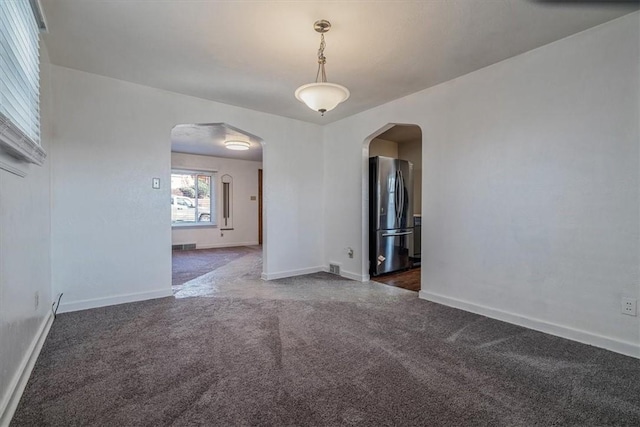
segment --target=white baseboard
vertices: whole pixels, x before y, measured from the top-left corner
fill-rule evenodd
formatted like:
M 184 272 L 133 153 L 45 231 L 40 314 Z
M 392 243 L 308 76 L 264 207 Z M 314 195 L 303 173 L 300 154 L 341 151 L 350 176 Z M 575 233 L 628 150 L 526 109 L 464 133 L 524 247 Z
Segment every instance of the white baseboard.
M 369 281 L 369 275 L 367 274 L 363 275 L 351 272 L 345 270 L 341 270 L 341 276 L 349 279 L 361 282 L 365 282 Z M 328 268 L 327 266 L 327 270 L 328 272 Z
M 302 275 L 315 273 L 318 272 L 326 271 L 324 266 L 318 266 L 302 269 L 285 271 L 274 273 L 262 273 L 260 277 L 264 280 L 272 280 Z
M 107 306 L 146 300 L 173 296 L 172 288 L 128 294 L 118 295 L 110 297 L 99 298 L 68 302 L 64 302 L 64 296 L 58 312 L 61 313 L 72 312 L 82 310 Z
M 37 332 L 21 362 L 17 371 L 9 384 L 7 395 L 1 403 L 0 410 L 0 426 L 4 427 L 8 426 L 14 414 L 28 381 L 46 338 L 51 328 L 54 318 L 52 312 L 48 312 L 48 314 L 43 320 Z
M 630 342 L 618 340 L 596 334 L 586 331 L 576 329 L 513 313 L 508 312 L 445 296 L 421 290 L 419 293 L 419 298 L 482 315 L 488 317 L 564 338 L 612 351 L 618 353 L 636 358 L 640 358 L 640 345 Z
M 228 243 L 208 244 L 204 245 L 196 244 L 196 249 L 201 249 L 224 248 L 228 247 L 251 246 L 255 246 L 259 245 L 259 241 L 254 241 L 250 242 L 234 242 Z

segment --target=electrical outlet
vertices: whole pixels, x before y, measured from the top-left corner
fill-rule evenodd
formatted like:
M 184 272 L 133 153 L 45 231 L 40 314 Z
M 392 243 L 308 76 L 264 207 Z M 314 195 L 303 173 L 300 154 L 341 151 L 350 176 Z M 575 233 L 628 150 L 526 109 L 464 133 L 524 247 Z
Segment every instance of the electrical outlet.
M 632 316 L 636 316 L 637 314 L 637 301 L 636 299 L 628 298 L 622 298 L 621 305 L 621 313 L 624 314 Z
M 347 249 L 347 253 L 349 258 L 353 258 L 354 256 L 354 250 L 350 247 L 348 248 Z

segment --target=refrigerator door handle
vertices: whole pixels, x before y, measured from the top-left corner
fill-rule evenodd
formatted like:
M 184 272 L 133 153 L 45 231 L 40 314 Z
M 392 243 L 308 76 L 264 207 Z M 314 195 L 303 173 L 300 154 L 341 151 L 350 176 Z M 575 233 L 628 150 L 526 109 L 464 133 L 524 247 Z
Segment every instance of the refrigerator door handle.
M 402 226 L 401 221 L 404 216 L 404 196 L 405 198 L 404 191 L 405 187 L 404 178 L 401 170 L 398 170 L 398 172 L 400 180 L 400 187 L 399 185 L 400 193 L 400 211 L 399 222 L 399 226 Z
M 395 196 L 396 203 L 396 227 L 401 227 L 401 221 L 403 213 L 403 188 L 402 184 L 403 180 L 402 174 L 400 170 L 396 170 L 396 198 Z
M 395 217 L 395 221 L 394 228 L 398 228 L 398 206 L 399 202 L 398 195 L 398 173 L 396 170 L 394 178 L 394 205 L 395 213 L 394 211 Z
M 390 233 L 385 233 L 381 235 L 384 237 L 403 236 L 406 235 L 413 234 L 413 231 L 406 231 L 408 232 Z

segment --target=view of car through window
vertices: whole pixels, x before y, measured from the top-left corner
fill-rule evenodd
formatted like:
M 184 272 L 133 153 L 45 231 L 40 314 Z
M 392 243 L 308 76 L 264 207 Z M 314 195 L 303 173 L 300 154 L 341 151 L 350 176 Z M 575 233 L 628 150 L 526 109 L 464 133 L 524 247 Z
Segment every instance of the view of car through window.
M 187 173 L 172 173 L 171 178 L 171 219 L 173 224 L 213 224 L 211 216 L 211 210 L 213 194 L 212 184 L 212 176 L 207 174 Z

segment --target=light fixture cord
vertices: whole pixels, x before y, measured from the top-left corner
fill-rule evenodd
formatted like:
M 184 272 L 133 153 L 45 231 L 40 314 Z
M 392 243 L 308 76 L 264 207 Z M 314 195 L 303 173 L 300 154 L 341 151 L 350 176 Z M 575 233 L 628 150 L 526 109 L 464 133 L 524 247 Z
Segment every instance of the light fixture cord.
M 324 35 L 322 32 L 320 46 L 318 52 L 318 68 L 316 78 L 316 83 L 318 83 L 318 78 L 321 77 L 321 82 L 326 84 L 327 80 L 325 68 L 326 58 L 324 55 L 324 50 L 326 46 Z

